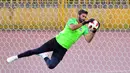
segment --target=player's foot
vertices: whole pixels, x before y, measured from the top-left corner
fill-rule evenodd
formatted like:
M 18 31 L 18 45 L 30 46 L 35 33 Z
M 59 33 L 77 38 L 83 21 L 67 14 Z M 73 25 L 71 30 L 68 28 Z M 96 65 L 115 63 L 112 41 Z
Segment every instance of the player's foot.
M 45 57 L 48 57 L 48 53 L 41 53 L 37 55 L 41 56 L 44 60 Z
M 10 63 L 18 59 L 18 56 L 12 56 L 8 58 L 7 57 L 7 62 Z

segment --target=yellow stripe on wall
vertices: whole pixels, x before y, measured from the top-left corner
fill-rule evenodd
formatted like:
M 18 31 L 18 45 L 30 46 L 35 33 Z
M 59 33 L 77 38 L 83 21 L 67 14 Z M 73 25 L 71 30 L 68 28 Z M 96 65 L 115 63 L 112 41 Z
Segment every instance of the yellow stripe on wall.
M 41 28 L 39 29 L 44 28 L 42 29 L 46 28 L 48 29 L 57 28 L 55 29 L 63 28 L 63 27 L 67 21 L 70 17 L 77 17 L 77 13 L 78 9 L 74 8 L 43 8 L 17 8 L 13 9 L 5 8 L 1 8 L 0 11 L 0 25 L 3 26 L 6 26 L 6 27 L 3 28 L 7 29 L 5 28 L 12 28 L 7 26 L 14 26 L 15 25 L 19 26 L 19 28 L 23 28 L 28 29 L 32 28 L 36 29 Z M 102 25 L 101 24 L 101 28 L 117 29 L 121 29 L 125 27 L 123 26 L 130 26 L 130 9 L 88 9 L 89 14 L 88 17 L 89 18 L 94 18 L 98 20 L 99 20 Z M 1 29 L 2 27 L 0 27 Z

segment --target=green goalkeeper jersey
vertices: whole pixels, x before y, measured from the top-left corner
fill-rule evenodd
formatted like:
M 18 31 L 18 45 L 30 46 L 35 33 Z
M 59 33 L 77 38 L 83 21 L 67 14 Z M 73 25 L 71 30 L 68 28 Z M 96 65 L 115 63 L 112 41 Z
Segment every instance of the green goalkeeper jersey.
M 84 25 L 79 28 L 75 30 L 71 30 L 70 26 L 68 25 L 73 24 L 75 25 L 79 23 L 78 22 L 76 18 L 72 18 L 67 21 L 69 22 L 67 22 L 65 27 L 64 30 L 62 30 L 57 36 L 56 34 L 56 39 L 57 41 L 60 45 L 68 50 L 82 35 L 88 34 L 89 31 L 87 26 L 85 25 Z

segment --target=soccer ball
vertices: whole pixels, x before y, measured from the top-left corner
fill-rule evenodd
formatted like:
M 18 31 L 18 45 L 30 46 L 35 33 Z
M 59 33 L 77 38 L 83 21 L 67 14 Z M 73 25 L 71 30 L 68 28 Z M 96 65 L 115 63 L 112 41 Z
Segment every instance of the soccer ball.
M 98 21 L 94 20 L 93 22 L 89 22 L 88 24 L 88 28 L 91 30 L 98 29 L 99 25 Z

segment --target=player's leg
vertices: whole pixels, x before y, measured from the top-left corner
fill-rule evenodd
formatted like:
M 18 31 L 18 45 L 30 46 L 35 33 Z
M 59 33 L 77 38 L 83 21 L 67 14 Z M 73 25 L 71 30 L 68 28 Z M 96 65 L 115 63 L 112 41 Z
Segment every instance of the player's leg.
M 53 69 L 59 64 L 61 60 L 54 56 L 52 56 L 50 60 L 48 57 L 45 57 L 44 59 L 49 69 Z
M 54 51 L 51 58 L 50 60 L 48 57 L 43 57 L 49 69 L 54 69 L 60 62 L 63 58 L 67 50 L 62 48 L 59 48 L 64 50 L 62 50 Z
M 7 58 L 7 62 L 9 62 L 9 63 L 14 61 L 15 60 L 16 60 L 23 57 L 27 57 L 35 54 L 39 54 L 44 52 L 53 51 L 53 48 L 50 46 L 53 44 L 54 38 L 50 40 L 44 44 L 40 47 L 35 49 L 29 50 L 26 51 L 15 56 L 10 56 L 12 57 Z
M 46 45 L 48 44 L 45 44 L 40 47 L 36 49 L 29 50 L 22 53 L 18 54 L 18 58 L 27 57 L 32 55 L 39 54 L 45 52 L 53 51 L 53 48 L 50 48 Z
M 43 58 L 47 65 L 49 69 L 54 69 L 60 62 L 64 56 L 65 54 L 65 52 L 62 52 L 62 54 L 55 52 L 54 51 L 50 60 L 47 56 L 44 55 L 47 53 L 43 53 L 39 55 Z
M 45 53 L 39 55 L 45 60 L 45 61 L 48 67 L 48 68 L 52 69 L 56 67 L 60 62 L 63 58 L 65 54 L 67 51 L 68 50 L 64 48 L 57 43 L 57 42 L 56 40 L 53 47 L 54 47 L 53 53 L 51 59 L 50 59 L 43 54 Z

